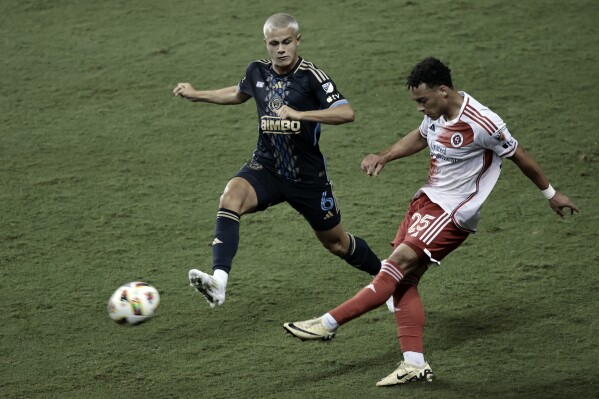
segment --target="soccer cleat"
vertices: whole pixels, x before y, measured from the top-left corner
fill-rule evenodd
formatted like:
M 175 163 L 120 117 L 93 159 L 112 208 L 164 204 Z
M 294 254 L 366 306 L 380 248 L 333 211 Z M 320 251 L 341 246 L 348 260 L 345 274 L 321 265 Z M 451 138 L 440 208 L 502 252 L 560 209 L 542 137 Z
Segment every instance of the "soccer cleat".
M 335 335 L 335 331 L 330 331 L 325 328 L 322 323 L 322 317 L 317 318 L 304 321 L 289 323 L 285 323 L 284 326 L 285 330 L 291 334 L 302 340 L 331 340 Z
M 190 285 L 203 295 L 207 300 L 211 308 L 214 308 L 222 305 L 225 301 L 225 289 L 220 282 L 210 275 L 195 269 L 191 269 L 188 274 Z
M 419 367 L 402 361 L 402 362 L 398 364 L 398 368 L 391 374 L 377 382 L 375 386 L 388 386 L 405 383 L 423 381 L 432 382 L 433 378 L 433 374 L 428 362 L 423 367 Z

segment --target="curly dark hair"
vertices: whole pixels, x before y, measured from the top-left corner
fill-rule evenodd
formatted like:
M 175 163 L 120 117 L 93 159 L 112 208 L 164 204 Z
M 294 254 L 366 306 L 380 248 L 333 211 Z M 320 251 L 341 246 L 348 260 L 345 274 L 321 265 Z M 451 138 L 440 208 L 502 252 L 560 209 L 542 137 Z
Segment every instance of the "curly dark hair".
M 424 82 L 429 88 L 437 87 L 441 85 L 444 85 L 453 89 L 451 74 L 451 70 L 437 58 L 431 57 L 427 57 L 414 66 L 406 81 L 406 85 L 408 89 L 417 87 Z

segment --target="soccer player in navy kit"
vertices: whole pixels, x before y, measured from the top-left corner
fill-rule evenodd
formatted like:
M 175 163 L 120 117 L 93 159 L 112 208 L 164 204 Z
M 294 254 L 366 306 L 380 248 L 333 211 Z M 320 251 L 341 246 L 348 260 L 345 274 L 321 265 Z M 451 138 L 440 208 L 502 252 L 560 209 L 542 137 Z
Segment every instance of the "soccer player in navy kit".
M 245 76 L 238 85 L 216 90 L 198 91 L 188 83 L 180 83 L 173 89 L 173 94 L 192 101 L 228 105 L 241 104 L 253 97 L 257 105 L 259 134 L 257 145 L 252 157 L 228 183 L 220 199 L 213 244 L 213 275 L 194 269 L 189 271 L 190 284 L 206 297 L 211 308 L 224 304 L 228 276 L 239 242 L 239 222 L 242 215 L 263 210 L 285 201 L 304 216 L 325 248 L 351 265 L 372 275 L 379 273 L 381 262 L 364 240 L 346 232 L 342 226 L 340 212 L 327 174 L 325 161 L 318 145 L 322 124 L 342 124 L 354 121 L 354 111 L 327 74 L 299 56 L 300 37 L 298 23 L 292 15 L 276 14 L 267 19 L 263 29 L 266 47 L 270 56 L 269 60 L 254 61 L 247 67 Z

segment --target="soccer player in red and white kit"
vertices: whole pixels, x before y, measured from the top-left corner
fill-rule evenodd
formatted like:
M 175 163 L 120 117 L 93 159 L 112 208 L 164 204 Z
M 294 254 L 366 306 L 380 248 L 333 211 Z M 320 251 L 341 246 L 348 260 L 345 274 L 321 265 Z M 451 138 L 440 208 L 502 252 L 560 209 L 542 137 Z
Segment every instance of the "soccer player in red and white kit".
M 349 300 L 319 318 L 298 322 L 284 324 L 285 329 L 298 338 L 327 340 L 333 338 L 338 327 L 381 305 L 392 295 L 400 345 L 404 359 L 393 373 L 377 382 L 377 386 L 386 386 L 416 381 L 432 381 L 433 373 L 423 354 L 424 310 L 417 288 L 420 279 L 430 264 L 436 264 L 460 245 L 476 229 L 481 207 L 497 182 L 501 170 L 502 158 L 510 159 L 541 190 L 552 210 L 562 217 L 564 208 L 569 208 L 572 215 L 578 208 L 569 198 L 552 187 L 540 166 L 517 142 L 500 117 L 466 93 L 454 90 L 449 68 L 436 58 L 429 57 L 418 63 L 408 76 L 406 85 L 419 110 L 425 115 L 421 125 L 384 151 L 365 156 L 360 168 L 370 176 L 377 176 L 388 162 L 408 156 L 430 147 L 430 167 L 428 180 L 416 193 L 393 241 L 393 252 L 382 264 L 381 270 L 372 282 Z

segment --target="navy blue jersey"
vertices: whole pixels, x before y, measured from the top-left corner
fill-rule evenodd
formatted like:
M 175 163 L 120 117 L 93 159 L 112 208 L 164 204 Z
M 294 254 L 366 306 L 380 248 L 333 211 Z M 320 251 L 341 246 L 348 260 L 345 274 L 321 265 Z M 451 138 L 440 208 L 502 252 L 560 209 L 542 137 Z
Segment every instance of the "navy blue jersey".
M 274 71 L 270 60 L 253 61 L 246 69 L 246 75 L 239 83 L 238 90 L 253 97 L 257 106 L 259 135 L 253 158 L 267 169 L 290 182 L 305 184 L 322 184 L 328 181 L 325 160 L 319 148 L 319 141 L 321 129 L 320 122 L 282 120 L 275 113 L 282 105 L 286 105 L 298 111 L 307 111 L 318 110 L 348 103 L 329 76 L 310 62 L 299 58 L 298 62 L 289 74 L 279 75 Z

